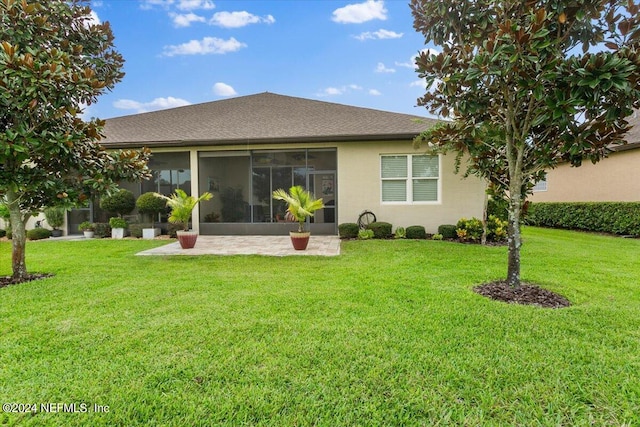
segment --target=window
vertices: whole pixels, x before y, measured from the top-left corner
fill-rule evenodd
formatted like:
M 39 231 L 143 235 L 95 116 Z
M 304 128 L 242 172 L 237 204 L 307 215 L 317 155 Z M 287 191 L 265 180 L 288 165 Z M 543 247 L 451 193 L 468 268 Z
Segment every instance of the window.
M 546 177 L 545 179 L 538 181 L 533 188 L 533 192 L 542 192 L 547 191 L 547 184 Z
M 439 157 L 424 155 L 382 155 L 381 160 L 381 174 L 382 202 L 399 203 L 439 202 Z

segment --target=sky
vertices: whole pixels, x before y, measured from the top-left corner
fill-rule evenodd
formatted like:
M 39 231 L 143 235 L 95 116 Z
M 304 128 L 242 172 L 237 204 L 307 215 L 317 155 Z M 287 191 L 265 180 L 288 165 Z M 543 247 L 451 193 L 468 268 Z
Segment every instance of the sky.
M 92 0 L 91 5 L 98 21 L 111 23 L 117 50 L 125 57 L 124 79 L 85 111 L 85 117 L 109 118 L 265 92 L 428 117 L 426 108 L 416 107 L 417 99 L 425 93 L 425 86 L 414 69 L 413 57 L 425 47 L 423 36 L 415 31 L 408 0 L 157 0 Z

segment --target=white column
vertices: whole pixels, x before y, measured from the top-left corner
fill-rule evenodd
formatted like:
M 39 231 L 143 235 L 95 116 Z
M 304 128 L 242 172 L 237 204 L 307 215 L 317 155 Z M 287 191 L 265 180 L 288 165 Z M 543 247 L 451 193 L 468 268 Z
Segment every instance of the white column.
M 190 160 L 191 182 L 191 195 L 197 198 L 200 194 L 199 184 L 198 159 L 198 151 L 195 149 L 190 149 Z M 200 217 L 199 213 L 200 209 L 198 204 L 194 210 L 192 214 L 192 229 L 199 233 L 199 227 Z

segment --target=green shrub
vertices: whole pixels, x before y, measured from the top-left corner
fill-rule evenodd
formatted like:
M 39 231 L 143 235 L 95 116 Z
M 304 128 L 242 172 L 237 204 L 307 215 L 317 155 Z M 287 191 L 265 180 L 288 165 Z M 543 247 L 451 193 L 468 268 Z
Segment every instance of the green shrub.
M 445 225 L 440 225 L 438 228 L 438 234 L 442 235 L 444 239 L 453 239 L 457 238 L 457 236 L 456 232 L 457 226 L 456 225 L 448 224 L 443 224 Z
M 406 238 L 406 229 L 403 227 L 397 227 L 394 236 L 394 238 L 398 239 L 402 239 Z
M 6 230 L 0 229 L 0 238 L 5 237 L 7 233 Z
M 48 225 L 55 229 L 61 227 L 64 223 L 65 209 L 57 207 L 50 207 L 45 209 L 44 210 L 44 214 Z
M 420 225 L 414 225 L 406 228 L 406 237 L 409 239 L 426 239 L 427 236 L 426 233 L 425 227 Z
M 432 240 L 443 240 L 443 235 L 441 234 L 435 234 L 432 236 Z
M 379 239 L 386 239 L 392 237 L 392 224 L 385 222 L 373 222 L 366 227 L 374 232 L 374 238 Z
M 127 221 L 121 218 L 117 217 L 113 217 L 109 219 L 109 225 L 112 229 L 115 228 L 127 228 L 128 224 Z
M 370 229 L 366 229 L 364 230 L 359 230 L 358 233 L 358 238 L 364 240 L 366 240 L 374 238 L 374 231 Z
M 640 235 L 640 202 L 573 202 L 569 203 L 529 203 L 527 223 L 531 225 L 555 228 L 569 229 L 609 233 L 623 235 Z
M 507 230 L 508 222 L 497 217 L 498 216 L 490 215 L 487 221 L 487 240 L 498 242 L 506 241 L 508 235 Z
M 358 238 L 359 226 L 355 223 L 343 223 L 338 225 L 339 234 L 340 238 L 347 239 L 354 238 Z
M 130 233 L 132 237 L 138 238 L 142 238 L 143 233 L 141 229 L 146 228 L 141 224 L 129 224 L 128 228 Z
M 94 224 L 95 228 L 95 232 L 94 236 L 100 238 L 111 237 L 111 228 L 109 224 L 107 223 L 96 223 Z
M 140 214 L 145 214 L 150 216 L 152 220 L 152 227 L 154 222 L 157 218 L 158 214 L 166 211 L 166 201 L 156 196 L 154 192 L 147 192 L 138 197 L 136 201 L 136 208 Z M 209 222 L 215 222 L 213 221 L 206 221 Z
M 473 241 L 477 241 L 481 240 L 483 232 L 483 228 L 481 220 L 474 217 L 470 219 L 462 218 L 458 221 L 456 231 L 457 236 L 460 240 L 464 241 L 469 240 Z
M 88 221 L 81 222 L 78 226 L 79 231 L 95 231 L 95 224 Z
M 47 239 L 47 238 L 51 237 L 51 230 L 43 228 L 36 228 L 27 231 L 27 238 L 30 240 L 36 240 Z
M 101 197 L 100 206 L 105 211 L 116 214 L 120 216 L 129 214 L 135 209 L 136 205 L 135 197 L 131 191 L 122 189 L 110 196 Z

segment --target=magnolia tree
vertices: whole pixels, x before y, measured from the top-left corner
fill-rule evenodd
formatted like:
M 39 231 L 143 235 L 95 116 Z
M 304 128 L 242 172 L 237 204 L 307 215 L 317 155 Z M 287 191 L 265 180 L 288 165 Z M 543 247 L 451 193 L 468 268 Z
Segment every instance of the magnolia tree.
M 12 245 L 13 280 L 20 281 L 28 279 L 25 261 L 25 224 L 30 217 L 45 207 L 60 206 L 70 207 L 87 201 L 91 195 L 113 191 L 118 180 L 136 180 L 148 177 L 148 152 L 121 151 L 108 153 L 99 144 L 104 122 L 97 119 L 86 121 L 81 119 L 82 108 L 95 102 L 99 95 L 112 88 L 122 77 L 123 58 L 113 47 L 113 36 L 108 23 L 98 23 L 90 9 L 78 1 L 41 0 L 37 1 L 0 0 L 0 200 L 8 207 L 13 234 Z
M 417 71 L 426 81 L 427 93 L 417 101 L 433 113 L 452 119 L 416 137 L 416 145 L 428 146 L 431 151 L 455 151 L 459 167 L 464 162 L 466 173 L 485 178 L 495 194 L 508 200 L 509 222 L 507 283 L 514 287 L 520 286 L 520 218 L 524 200 L 535 183 L 545 177 L 545 171 L 564 161 L 576 166 L 587 160 L 595 163 L 604 157 L 612 146 L 623 143 L 630 126 L 626 119 L 640 104 L 639 7 L 632 2 L 583 0 L 527 1 L 454 0 L 446 1 L 411 0 L 415 29 L 424 35 L 426 43 L 433 43 L 438 49 L 424 50 L 416 59 Z

